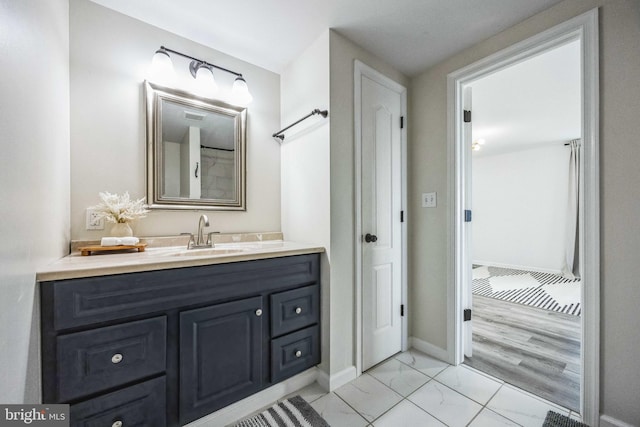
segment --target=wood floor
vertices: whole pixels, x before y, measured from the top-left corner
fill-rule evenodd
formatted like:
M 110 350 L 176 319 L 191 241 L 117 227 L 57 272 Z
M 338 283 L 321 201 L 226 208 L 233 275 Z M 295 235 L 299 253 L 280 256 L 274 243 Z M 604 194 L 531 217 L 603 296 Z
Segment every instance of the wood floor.
M 473 358 L 465 358 L 466 364 L 503 380 L 508 383 L 572 410 L 579 411 L 580 381 L 580 317 L 545 310 L 510 302 L 474 295 L 473 300 Z

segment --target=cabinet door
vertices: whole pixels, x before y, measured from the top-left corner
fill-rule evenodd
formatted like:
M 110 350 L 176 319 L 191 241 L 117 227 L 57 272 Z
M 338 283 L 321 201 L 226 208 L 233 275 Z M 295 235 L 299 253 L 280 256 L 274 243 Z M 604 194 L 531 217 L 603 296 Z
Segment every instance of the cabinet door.
M 215 305 L 199 309 L 182 312 L 180 318 L 180 423 L 184 424 L 201 417 L 260 390 L 263 364 L 262 353 L 262 297 L 254 297 L 239 301 Z

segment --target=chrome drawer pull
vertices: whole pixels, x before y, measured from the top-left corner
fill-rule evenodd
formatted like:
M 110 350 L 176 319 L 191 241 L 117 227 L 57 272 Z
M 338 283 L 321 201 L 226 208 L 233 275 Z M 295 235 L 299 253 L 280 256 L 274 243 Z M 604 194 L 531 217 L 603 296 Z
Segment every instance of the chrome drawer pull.
M 263 313 L 261 309 L 257 309 L 255 312 L 256 316 L 258 316 L 258 317 L 262 315 L 262 313 Z
M 302 352 L 299 350 L 295 352 L 295 356 L 298 358 L 302 356 Z
M 121 427 L 123 426 L 123 422 L 119 420 L 115 420 L 117 421 L 113 422 L 112 427 Z
M 120 363 L 123 359 L 123 355 L 119 353 L 117 353 L 113 355 L 111 359 L 112 363 L 116 364 Z M 118 421 L 118 422 L 122 423 L 119 421 Z M 115 427 L 115 422 L 114 425 Z M 116 427 L 118 427 L 117 425 Z M 121 424 L 120 425 L 121 427 Z
M 299 307 L 298 306 L 295 310 L 296 315 L 297 314 L 301 314 L 302 313 L 302 309 Z

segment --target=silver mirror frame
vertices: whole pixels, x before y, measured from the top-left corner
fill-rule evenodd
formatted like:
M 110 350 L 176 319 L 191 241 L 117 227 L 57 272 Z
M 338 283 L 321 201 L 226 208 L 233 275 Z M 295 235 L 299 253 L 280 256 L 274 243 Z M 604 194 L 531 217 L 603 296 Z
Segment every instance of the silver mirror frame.
M 246 128 L 247 112 L 246 108 L 198 96 L 188 92 L 162 86 L 146 81 L 144 85 L 144 95 L 146 103 L 146 152 L 147 164 L 146 183 L 148 208 L 153 209 L 180 210 L 197 210 L 246 211 Z M 232 200 L 226 199 L 192 199 L 176 197 L 167 197 L 162 195 L 163 182 L 162 169 L 163 160 L 162 139 L 162 104 L 164 100 L 182 104 L 188 107 L 201 109 L 234 117 L 235 125 L 235 149 L 237 154 L 235 158 L 236 182 L 236 198 Z

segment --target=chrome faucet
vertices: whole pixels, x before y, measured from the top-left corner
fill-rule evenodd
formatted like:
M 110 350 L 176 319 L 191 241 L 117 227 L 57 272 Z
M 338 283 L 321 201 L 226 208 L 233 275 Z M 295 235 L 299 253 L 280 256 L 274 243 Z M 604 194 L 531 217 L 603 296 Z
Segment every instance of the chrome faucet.
M 216 234 L 213 232 L 207 233 L 207 238 L 205 242 L 203 229 L 210 226 L 208 216 L 202 214 L 199 220 L 197 233 L 196 237 L 191 233 L 181 233 L 182 235 L 186 235 L 190 236 L 189 240 L 187 244 L 187 249 L 191 249 L 212 248 L 214 247 L 212 238 L 212 234 Z
M 198 227 L 197 237 L 196 244 L 197 247 L 205 247 L 209 246 L 210 248 L 211 241 L 205 242 L 203 232 L 203 228 L 205 227 L 209 227 L 209 221 L 207 216 L 203 214 L 200 217 Z

